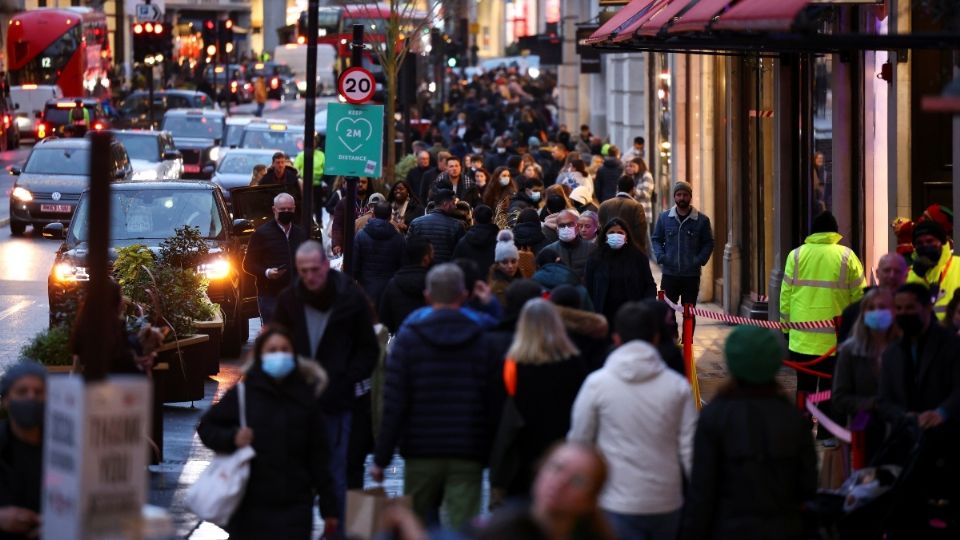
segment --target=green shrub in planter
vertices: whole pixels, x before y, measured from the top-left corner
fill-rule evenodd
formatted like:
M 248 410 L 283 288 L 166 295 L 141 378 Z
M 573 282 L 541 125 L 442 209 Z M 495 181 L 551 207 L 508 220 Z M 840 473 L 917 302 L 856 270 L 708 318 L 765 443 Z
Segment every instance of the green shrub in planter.
M 67 326 L 62 325 L 49 328 L 38 333 L 20 351 L 20 356 L 47 366 L 72 366 L 72 355 L 70 349 L 70 332 Z

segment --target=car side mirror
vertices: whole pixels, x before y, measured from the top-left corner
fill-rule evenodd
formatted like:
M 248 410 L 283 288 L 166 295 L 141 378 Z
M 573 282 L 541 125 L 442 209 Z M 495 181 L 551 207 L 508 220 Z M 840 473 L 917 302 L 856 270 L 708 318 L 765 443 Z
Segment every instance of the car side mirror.
M 168 150 L 163 153 L 162 160 L 176 160 L 182 158 L 182 153 L 178 150 Z
M 126 175 L 126 171 L 122 169 L 121 169 L 114 172 L 114 179 L 117 180 L 121 180 L 125 179 Z
M 252 234 L 255 230 L 253 222 L 247 219 L 233 219 L 233 234 L 236 236 L 244 236 Z
M 50 223 L 44 226 L 42 230 L 42 234 L 43 238 L 52 239 L 64 239 L 66 235 L 66 230 L 63 224 L 58 222 Z
M 11 175 L 15 176 L 19 176 L 22 172 L 21 168 L 16 166 L 10 166 L 8 170 Z
M 215 166 L 212 164 L 208 164 L 203 166 L 201 170 L 202 174 L 207 175 L 213 175 L 215 171 Z

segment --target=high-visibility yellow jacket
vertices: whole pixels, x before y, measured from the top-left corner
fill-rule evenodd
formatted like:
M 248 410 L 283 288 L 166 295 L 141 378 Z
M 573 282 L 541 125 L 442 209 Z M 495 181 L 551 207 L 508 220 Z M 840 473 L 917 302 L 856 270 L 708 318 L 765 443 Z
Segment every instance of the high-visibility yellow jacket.
M 780 304 L 781 322 L 803 322 L 829 320 L 840 315 L 845 308 L 862 297 L 865 283 L 863 265 L 850 248 L 838 244 L 842 237 L 839 233 L 816 233 L 807 237 L 803 245 L 791 251 L 786 260 L 785 271 L 781 289 Z M 836 344 L 836 334 L 833 328 L 805 330 L 789 330 L 789 349 L 794 352 L 811 355 L 823 355 Z
M 925 276 L 918 276 L 911 268 L 907 278 L 908 283 L 921 283 L 931 288 L 936 286 L 939 292 L 934 307 L 938 319 L 944 320 L 946 312 L 946 307 L 960 286 L 960 257 L 953 255 L 948 245 L 944 245 L 937 265 L 927 272 Z
M 322 186 L 325 167 L 325 153 L 317 148 L 314 152 L 312 186 Z M 304 178 L 305 162 L 305 152 L 301 151 L 295 158 L 294 165 L 300 177 Z

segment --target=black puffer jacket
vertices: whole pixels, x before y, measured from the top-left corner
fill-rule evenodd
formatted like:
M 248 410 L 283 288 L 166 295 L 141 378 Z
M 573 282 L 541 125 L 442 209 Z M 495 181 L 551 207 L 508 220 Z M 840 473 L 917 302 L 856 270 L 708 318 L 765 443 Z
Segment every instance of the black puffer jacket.
M 409 226 L 408 237 L 419 236 L 425 237 L 432 244 L 434 251 L 434 260 L 437 264 L 452 261 L 454 250 L 458 241 L 465 235 L 465 229 L 462 221 L 440 210 L 437 210 L 416 219 Z
M 382 467 L 388 466 L 397 445 L 403 458 L 454 458 L 485 462 L 489 453 L 494 416 L 492 412 L 494 395 L 491 386 L 496 368 L 491 348 L 482 328 L 458 309 L 438 309 L 415 321 L 408 321 L 396 336 L 387 361 L 387 375 L 383 418 L 375 454 L 375 463 Z
M 372 218 L 356 236 L 353 271 L 360 285 L 372 301 L 374 306 L 378 306 L 384 289 L 395 272 L 401 267 L 404 244 L 404 238 L 390 222 L 382 219 Z
M 298 355 L 317 360 L 329 376 L 330 383 L 320 400 L 325 413 L 337 413 L 353 409 L 355 384 L 370 377 L 380 352 L 380 347 L 373 330 L 372 314 L 368 300 L 362 291 L 350 278 L 338 271 L 329 270 L 327 281 L 327 290 L 330 314 L 327 325 L 317 348 L 311 350 L 304 305 L 313 301 L 299 279 L 279 296 L 274 322 L 293 331 L 295 351 Z
M 518 248 L 530 247 L 536 256 L 545 246 L 551 243 L 544 235 L 541 226 L 539 222 L 528 222 L 524 223 L 518 223 L 513 226 L 514 241 Z
M 302 360 L 300 368 L 279 382 L 264 373 L 257 363 L 245 376 L 246 411 L 247 423 L 254 433 L 253 448 L 257 454 L 251 463 L 250 476 L 244 498 L 227 526 L 231 538 L 276 538 L 309 539 L 312 531 L 312 506 L 315 494 L 319 494 L 320 511 L 323 516 L 337 517 L 338 509 L 329 468 L 329 452 L 321 410 L 316 396 L 325 376 L 307 360 Z M 230 453 L 236 450 L 234 438 L 239 428 L 239 406 L 237 390 L 235 386 L 205 413 L 197 428 L 198 435 L 207 447 L 219 453 Z
M 380 301 L 379 310 L 379 321 L 388 328 L 391 333 L 396 333 L 404 320 L 412 312 L 426 305 L 424 295 L 426 274 L 428 269 L 418 265 L 411 265 L 400 268 L 387 284 Z
M 815 496 L 817 485 L 817 459 L 810 430 L 797 410 L 772 387 L 726 390 L 704 407 L 699 417 L 694 444 L 694 458 L 682 536 L 684 540 L 721 539 L 801 539 L 803 534 L 800 510 L 804 502 Z
M 453 254 L 454 258 L 467 258 L 475 261 L 480 269 L 488 268 L 494 263 L 496 240 L 499 230 L 495 224 L 476 224 L 468 230 L 463 238 L 458 242 Z
M 606 158 L 601 166 L 597 171 L 594 183 L 596 197 L 601 203 L 616 196 L 618 182 L 624 171 L 623 165 L 619 159 L 615 158 Z

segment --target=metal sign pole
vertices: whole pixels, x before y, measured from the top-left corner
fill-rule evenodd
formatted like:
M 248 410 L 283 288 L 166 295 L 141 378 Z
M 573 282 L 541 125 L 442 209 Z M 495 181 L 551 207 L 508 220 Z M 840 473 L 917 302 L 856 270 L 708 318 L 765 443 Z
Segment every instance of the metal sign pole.
M 118 306 L 110 305 L 107 296 L 107 285 L 110 278 L 108 264 L 110 205 L 110 146 L 112 137 L 109 133 L 94 131 L 90 133 L 91 147 L 89 204 L 90 204 L 87 259 L 90 279 L 85 300 L 84 328 L 79 330 L 88 338 L 83 340 L 83 349 L 80 353 L 85 379 L 88 383 L 103 380 L 107 373 L 106 358 L 114 346 L 115 324 L 116 317 L 108 314 L 116 313 Z M 93 314 L 103 314 L 106 316 L 89 316 Z
M 352 261 L 355 227 L 355 218 L 353 214 L 356 203 L 358 177 L 347 177 L 347 189 L 345 203 L 345 210 L 343 248 L 343 261 L 342 268 L 345 273 L 352 276 Z M 363 41 L 364 25 L 356 23 L 353 27 L 353 38 L 351 48 L 351 67 L 357 67 L 362 66 L 364 39 Z
M 319 4 L 318 0 L 310 0 L 308 5 L 307 38 L 307 70 L 305 114 L 304 154 L 303 167 L 302 204 L 301 212 L 304 232 L 309 238 L 312 231 L 314 204 L 313 198 L 314 150 L 317 141 L 315 136 L 316 90 L 318 15 Z

